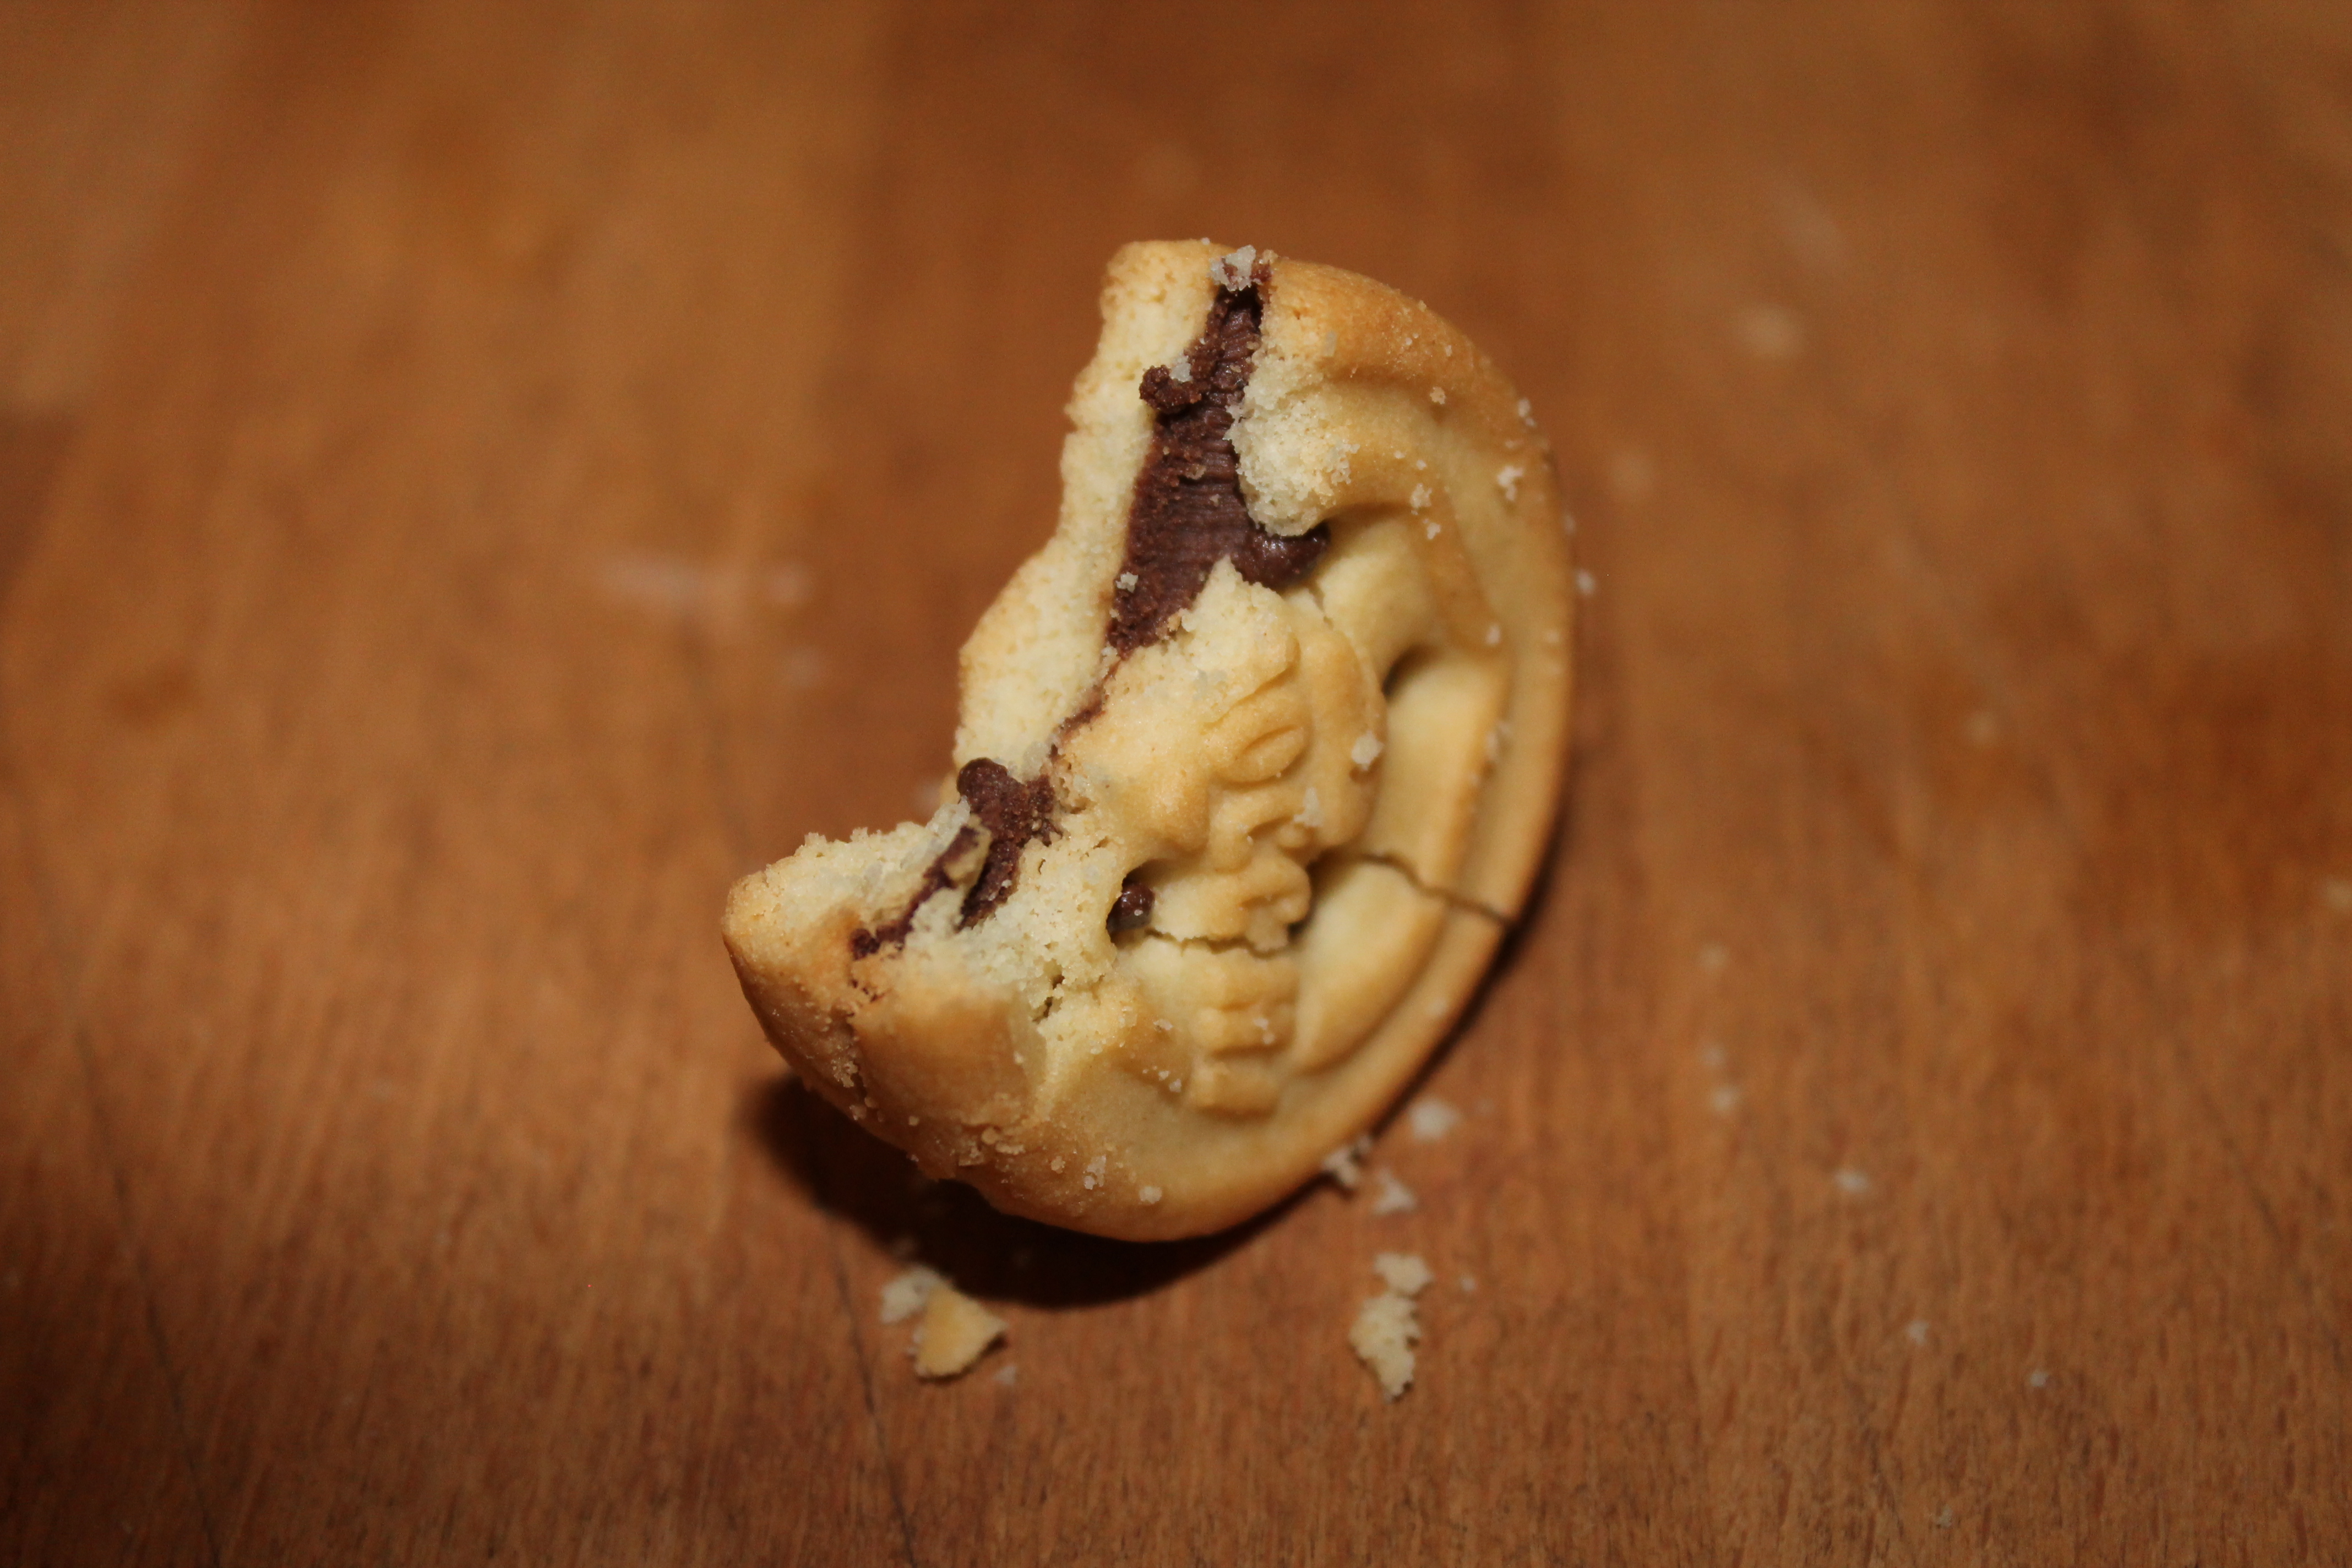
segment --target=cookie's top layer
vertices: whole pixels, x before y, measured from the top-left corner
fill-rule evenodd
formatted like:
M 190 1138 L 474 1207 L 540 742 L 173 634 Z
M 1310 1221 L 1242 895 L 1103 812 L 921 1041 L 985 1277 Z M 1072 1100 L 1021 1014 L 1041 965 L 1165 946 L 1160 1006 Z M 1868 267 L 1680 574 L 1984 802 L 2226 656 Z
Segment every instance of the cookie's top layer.
M 740 973 L 772 1038 L 829 1098 L 937 1173 L 969 1178 L 1002 1207 L 1114 1236 L 1178 1236 L 1220 1227 L 1281 1196 L 1375 1118 L 1450 1025 L 1530 882 L 1550 820 L 1565 737 L 1570 596 L 1548 455 L 1514 393 L 1472 345 L 1423 307 L 1349 273 L 1204 245 L 1129 246 L 1107 279 L 1103 342 L 1073 395 L 1060 527 L 988 611 L 964 650 L 960 796 L 926 824 L 803 850 L 737 887 L 726 926 Z

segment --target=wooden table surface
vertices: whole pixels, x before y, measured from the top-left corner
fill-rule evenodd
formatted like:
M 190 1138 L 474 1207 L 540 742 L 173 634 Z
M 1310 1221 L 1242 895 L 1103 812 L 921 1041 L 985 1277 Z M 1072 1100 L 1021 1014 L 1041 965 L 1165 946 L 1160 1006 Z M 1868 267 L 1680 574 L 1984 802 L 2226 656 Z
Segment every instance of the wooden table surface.
M 1171 7 L 10 0 L 0 27 L 0 1561 L 29 1563 L 2345 1563 L 2352 1537 L 2352 8 L 1912 0 Z M 1557 443 L 1589 573 L 1570 809 L 1544 889 L 1472 1016 L 1420 1088 L 1465 1112 L 1441 1142 L 1391 1125 L 1373 1157 L 1420 1194 L 1405 1215 L 1320 1187 L 1240 1234 L 1181 1247 L 1118 1247 L 1009 1221 L 911 1171 L 788 1083 L 738 994 L 715 932 L 725 885 L 804 835 L 898 821 L 944 768 L 960 640 L 1054 515 L 1061 399 L 1092 343 L 1098 269 L 1127 237 L 1207 235 L 1353 267 L 1429 300 L 1505 363 Z M 910 1246 L 1007 1317 L 1010 1342 L 961 1383 L 920 1386 L 876 1299 Z M 1419 1383 L 1389 1406 L 1344 1340 L 1380 1249 L 1432 1262 Z

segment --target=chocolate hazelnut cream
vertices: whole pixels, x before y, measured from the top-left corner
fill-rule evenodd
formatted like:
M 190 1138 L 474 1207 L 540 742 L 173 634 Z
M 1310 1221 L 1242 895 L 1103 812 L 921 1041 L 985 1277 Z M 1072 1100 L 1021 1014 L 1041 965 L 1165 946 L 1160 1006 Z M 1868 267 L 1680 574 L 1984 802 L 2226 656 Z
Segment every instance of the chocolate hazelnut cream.
M 1129 514 L 1124 553 L 1104 641 L 1120 658 L 1162 639 L 1175 617 L 1194 602 L 1219 561 L 1231 560 L 1244 581 L 1279 591 L 1304 579 L 1318 563 L 1331 542 L 1328 525 L 1294 536 L 1275 535 L 1250 518 L 1230 433 L 1260 340 L 1269 271 L 1261 260 L 1242 288 L 1217 287 L 1202 331 L 1187 351 L 1181 377 L 1171 366 L 1155 365 L 1144 373 L 1138 393 L 1155 413 L 1151 447 L 1138 473 Z M 992 913 L 1013 891 L 1022 852 L 1032 840 L 1052 840 L 1056 803 L 1046 774 L 1023 782 L 997 761 L 982 757 L 965 764 L 957 776 L 958 792 L 989 837 L 984 859 L 962 902 L 957 927 L 968 928 Z M 978 837 L 968 825 L 928 869 L 913 900 L 899 915 L 878 928 L 853 932 L 852 950 L 859 957 L 904 943 L 919 906 L 968 871 Z M 1106 921 L 1115 932 L 1148 924 L 1153 901 L 1151 889 L 1129 880 Z M 1100 711 L 1099 684 L 1061 728 L 1066 733 Z

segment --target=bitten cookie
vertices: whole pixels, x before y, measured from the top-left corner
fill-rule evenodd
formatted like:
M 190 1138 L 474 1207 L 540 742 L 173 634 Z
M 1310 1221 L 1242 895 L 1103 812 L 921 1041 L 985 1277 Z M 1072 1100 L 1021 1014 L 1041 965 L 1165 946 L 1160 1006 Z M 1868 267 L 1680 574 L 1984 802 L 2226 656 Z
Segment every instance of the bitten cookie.
M 1549 450 L 1512 388 L 1474 344 L 1422 304 L 1337 268 L 1199 243 L 1130 244 L 1110 264 L 1098 350 L 1072 395 L 1059 527 L 986 612 L 962 652 L 958 795 L 925 823 L 805 846 L 731 889 L 723 931 L 743 987 L 772 1041 L 815 1089 L 936 1175 L 967 1180 L 1002 1209 L 1112 1237 L 1163 1239 L 1219 1230 L 1279 1200 L 1379 1118 L 1452 1025 L 1527 894 L 1549 836 L 1566 752 L 1572 595 Z

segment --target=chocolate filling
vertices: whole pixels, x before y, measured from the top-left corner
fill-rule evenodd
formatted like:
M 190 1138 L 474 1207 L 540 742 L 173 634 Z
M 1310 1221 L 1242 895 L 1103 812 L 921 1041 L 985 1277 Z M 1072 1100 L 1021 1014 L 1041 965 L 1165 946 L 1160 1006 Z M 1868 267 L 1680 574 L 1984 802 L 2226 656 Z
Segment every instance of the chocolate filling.
M 958 775 L 958 792 L 992 837 L 981 874 L 964 899 L 958 928 L 969 927 L 991 913 L 1010 896 L 1017 878 L 1021 853 L 1033 839 L 1050 841 L 1057 835 L 1051 819 L 1056 804 L 1050 781 L 1044 773 L 1026 783 L 1016 780 L 1003 764 L 983 757 L 966 763 Z
M 864 959 L 887 947 L 903 948 L 919 908 L 933 896 L 953 886 L 954 868 L 976 844 L 981 826 L 991 836 L 980 873 L 963 899 L 958 920 L 959 930 L 988 916 L 1010 896 L 1017 878 L 1021 853 L 1030 841 L 1055 837 L 1052 816 L 1056 805 L 1050 782 L 1043 775 L 1026 783 L 1016 780 L 1002 763 L 982 757 L 966 764 L 958 773 L 957 789 L 980 826 L 965 825 L 926 870 L 920 887 L 898 916 L 877 928 L 860 927 L 851 933 L 852 956 Z
M 1265 531 L 1248 514 L 1230 433 L 1260 340 L 1268 269 L 1262 260 L 1241 289 L 1218 286 L 1202 332 L 1187 351 L 1184 379 L 1162 364 L 1146 370 L 1138 392 L 1156 414 L 1151 447 L 1135 480 L 1122 565 L 1105 638 L 1120 658 L 1161 638 L 1172 618 L 1194 602 L 1218 561 L 1231 559 L 1244 581 L 1280 591 L 1311 573 L 1331 543 L 1328 524 L 1294 537 Z M 1011 895 L 1026 844 L 1055 837 L 1054 791 L 1045 773 L 1024 784 L 992 758 L 968 763 L 958 774 L 958 792 L 991 836 L 984 862 L 959 912 L 959 930 L 985 919 Z M 950 867 L 971 849 L 975 830 L 968 825 L 927 870 L 919 890 L 899 916 L 877 930 L 857 929 L 850 942 L 855 956 L 867 957 L 886 945 L 903 946 L 920 905 L 952 883 Z M 1129 879 L 1105 921 L 1114 934 L 1149 923 L 1155 892 Z M 1065 736 L 1100 713 L 1104 690 L 1099 683 L 1060 728 Z
M 852 933 L 850 944 L 854 958 L 868 957 L 887 946 L 902 948 L 911 930 L 916 912 L 930 897 L 952 885 L 949 868 L 975 844 L 978 831 L 967 824 L 926 871 L 922 886 L 898 916 L 877 929 L 859 928 Z
M 1136 873 L 1129 873 L 1106 921 L 1107 931 L 1114 934 L 1142 928 L 1149 923 L 1156 900 L 1154 889 L 1135 881 Z
M 1230 432 L 1260 339 L 1266 272 L 1261 262 L 1246 287 L 1237 290 L 1218 287 L 1202 331 L 1186 353 L 1187 378 L 1180 380 L 1166 365 L 1153 365 L 1142 377 L 1139 394 L 1157 413 L 1151 448 L 1138 475 L 1131 502 L 1124 559 L 1107 631 L 1108 644 L 1122 655 L 1159 640 L 1170 620 L 1194 601 L 1218 561 L 1231 558 L 1244 581 L 1279 590 L 1298 582 L 1315 566 L 1330 543 L 1328 525 L 1291 538 L 1260 528 L 1248 515 Z

